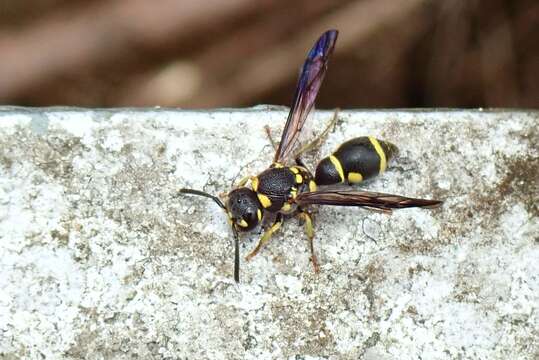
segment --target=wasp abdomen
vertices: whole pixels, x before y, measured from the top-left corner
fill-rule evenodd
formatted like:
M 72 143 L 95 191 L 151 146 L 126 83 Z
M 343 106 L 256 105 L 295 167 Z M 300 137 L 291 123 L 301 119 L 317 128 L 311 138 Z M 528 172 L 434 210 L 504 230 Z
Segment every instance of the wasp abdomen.
M 398 151 L 397 147 L 391 143 L 379 140 L 371 136 L 354 138 L 340 145 L 338 149 L 331 155 L 321 160 L 317 166 L 315 176 L 315 182 L 319 185 L 328 185 L 345 182 L 350 183 L 357 183 L 375 176 L 385 171 L 388 161 L 396 155 Z

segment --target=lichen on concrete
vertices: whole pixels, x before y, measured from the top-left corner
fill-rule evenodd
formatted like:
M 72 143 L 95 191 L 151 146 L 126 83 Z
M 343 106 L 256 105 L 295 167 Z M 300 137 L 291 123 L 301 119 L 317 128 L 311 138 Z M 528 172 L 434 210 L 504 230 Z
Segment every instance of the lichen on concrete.
M 314 275 L 302 226 L 294 220 L 287 221 L 272 241 L 251 262 L 242 261 L 241 284 L 233 283 L 233 241 L 223 212 L 208 199 L 178 195 L 180 187 L 193 187 L 216 194 L 225 193 L 243 176 L 260 172 L 270 164 L 273 150 L 263 130 L 266 124 L 278 135 L 286 118 L 286 109 L 265 107 L 242 110 L 186 111 L 167 109 L 126 109 L 96 110 L 65 108 L 33 109 L 0 107 L 0 354 L 0 358 L 175 359 L 276 359 L 536 359 L 539 355 L 539 184 L 538 111 L 343 111 L 324 144 L 305 158 L 310 167 L 346 139 L 370 134 L 397 144 L 401 153 L 382 176 L 361 186 L 369 190 L 445 200 L 442 208 L 397 210 L 391 216 L 356 208 L 320 207 L 315 214 L 316 246 L 322 273 Z M 302 141 L 316 136 L 330 119 L 332 112 L 317 112 L 306 127 Z M 242 236 L 241 252 L 245 256 L 260 237 L 256 231 Z

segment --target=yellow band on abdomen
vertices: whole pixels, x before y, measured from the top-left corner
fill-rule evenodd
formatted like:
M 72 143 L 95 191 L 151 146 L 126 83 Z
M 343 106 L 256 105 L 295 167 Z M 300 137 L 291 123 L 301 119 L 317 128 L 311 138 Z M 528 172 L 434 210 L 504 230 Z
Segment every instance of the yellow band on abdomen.
M 348 182 L 354 184 L 363 181 L 363 177 L 362 177 L 361 173 L 355 172 L 350 172 L 348 175 Z
M 334 166 L 339 175 L 341 183 L 342 182 L 344 182 L 345 178 L 343 168 L 340 162 L 334 155 L 330 155 L 329 159 Z
M 375 138 L 371 136 L 368 137 L 375 150 L 380 158 L 380 162 L 379 173 L 380 173 L 384 172 L 387 166 L 387 161 L 385 153 L 379 142 L 376 138 Z

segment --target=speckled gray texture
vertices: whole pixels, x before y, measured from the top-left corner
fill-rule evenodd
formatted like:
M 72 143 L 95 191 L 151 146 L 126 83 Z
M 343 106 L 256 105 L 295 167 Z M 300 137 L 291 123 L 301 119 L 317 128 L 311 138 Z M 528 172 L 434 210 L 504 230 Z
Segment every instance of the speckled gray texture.
M 305 159 L 310 166 L 347 138 L 370 134 L 397 144 L 402 152 L 386 173 L 362 186 L 370 190 L 446 200 L 442 208 L 398 210 L 391 216 L 360 209 L 331 207 L 319 208 L 316 217 L 316 247 L 322 267 L 319 276 L 314 274 L 308 259 L 306 237 L 295 219 L 287 222 L 271 242 L 250 262 L 242 262 L 242 284 L 236 285 L 232 279 L 233 252 L 231 234 L 223 212 L 212 202 L 203 198 L 178 196 L 177 190 L 185 185 L 217 194 L 228 191 L 241 177 L 262 171 L 272 160 L 272 149 L 263 128 L 267 123 L 278 135 L 286 118 L 285 109 L 261 107 L 252 109 L 187 112 L 162 109 L 116 110 L 0 108 L 0 359 L 32 358 L 145 359 L 320 359 L 537 359 L 539 355 L 539 224 L 538 220 L 539 138 L 539 112 L 529 111 L 342 111 L 336 127 L 322 147 Z M 316 112 L 304 133 L 306 140 L 319 132 L 330 118 L 332 112 Z M 242 237 L 243 256 L 254 246 L 259 235 L 255 232 Z

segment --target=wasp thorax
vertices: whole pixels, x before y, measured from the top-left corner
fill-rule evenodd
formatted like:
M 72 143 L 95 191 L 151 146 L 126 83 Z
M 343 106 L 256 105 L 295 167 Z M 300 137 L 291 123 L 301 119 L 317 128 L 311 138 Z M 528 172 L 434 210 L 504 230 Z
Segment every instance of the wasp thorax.
M 252 229 L 258 225 L 262 217 L 262 206 L 259 201 L 255 192 L 246 187 L 241 187 L 232 191 L 228 195 L 228 199 L 226 203 L 226 207 L 231 221 L 235 228 L 239 231 L 247 231 Z

